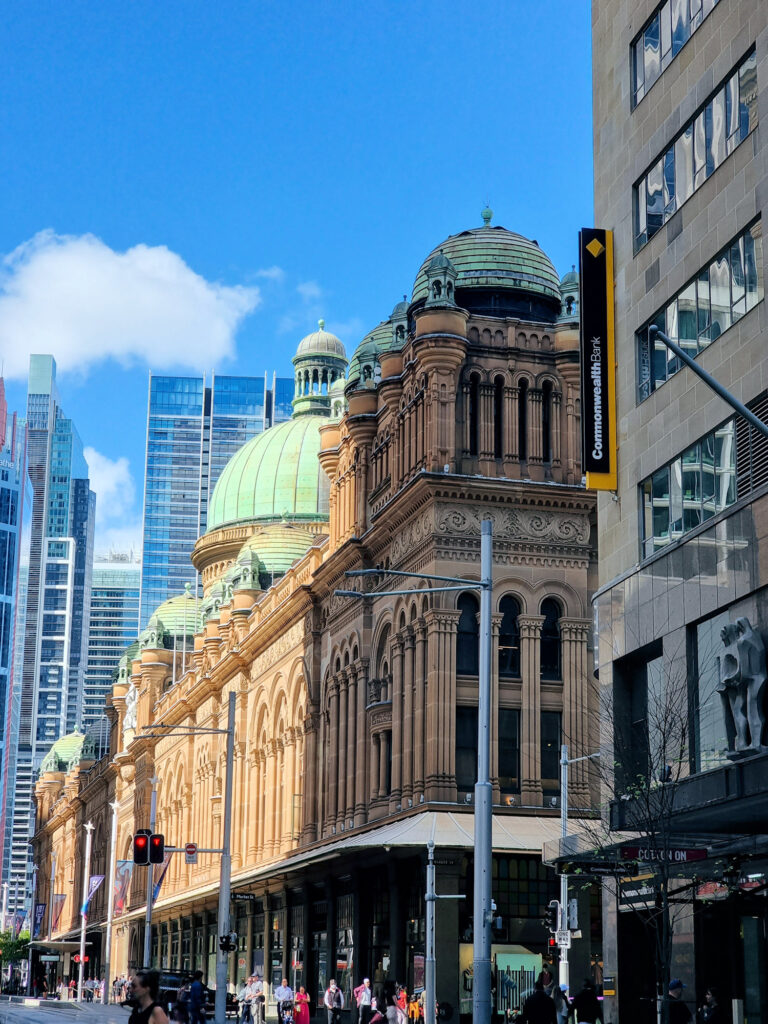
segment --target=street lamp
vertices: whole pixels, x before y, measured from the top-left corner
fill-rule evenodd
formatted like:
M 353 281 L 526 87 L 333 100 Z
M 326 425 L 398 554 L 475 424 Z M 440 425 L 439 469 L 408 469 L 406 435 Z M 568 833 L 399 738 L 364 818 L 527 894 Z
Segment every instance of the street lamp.
M 95 826 L 90 821 L 85 825 L 86 835 L 86 842 L 83 869 L 83 878 L 81 916 L 80 947 L 77 997 L 79 1002 L 83 1002 L 83 988 L 87 915 L 87 903 L 90 884 L 90 864 L 92 840 L 92 834 Z
M 474 821 L 475 825 L 474 876 L 473 1019 L 478 1024 L 489 1024 L 492 1012 L 491 984 L 492 870 L 492 789 L 490 781 L 491 665 L 491 623 L 493 547 L 493 521 L 485 519 L 481 524 L 481 545 L 480 549 L 481 577 L 479 581 L 386 569 L 348 571 L 347 577 L 391 575 L 434 581 L 451 585 L 405 590 L 381 591 L 369 594 L 337 589 L 335 595 L 358 599 L 370 597 L 409 596 L 419 593 L 432 594 L 443 591 L 480 590 L 478 702 L 478 745 L 477 780 L 474 789 Z M 435 993 L 425 992 L 425 1012 L 427 1024 L 434 1020 Z
M 112 812 L 109 870 L 109 880 L 107 893 L 108 903 L 104 976 L 105 981 L 102 1002 L 105 1006 L 109 1001 L 109 993 L 110 989 L 112 940 L 114 912 L 114 896 L 116 872 L 116 857 L 118 814 L 119 802 L 115 800 L 109 804 Z

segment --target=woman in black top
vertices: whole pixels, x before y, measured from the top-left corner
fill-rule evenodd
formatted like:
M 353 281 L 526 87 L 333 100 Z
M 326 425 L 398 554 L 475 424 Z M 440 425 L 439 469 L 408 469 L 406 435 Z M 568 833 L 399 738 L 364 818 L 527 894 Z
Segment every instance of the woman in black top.
M 134 1008 L 129 1019 L 129 1024 L 168 1024 L 168 1018 L 161 1004 L 156 1001 L 159 991 L 159 975 L 157 971 L 150 970 L 137 972 L 133 979 L 132 988 L 132 1000 Z

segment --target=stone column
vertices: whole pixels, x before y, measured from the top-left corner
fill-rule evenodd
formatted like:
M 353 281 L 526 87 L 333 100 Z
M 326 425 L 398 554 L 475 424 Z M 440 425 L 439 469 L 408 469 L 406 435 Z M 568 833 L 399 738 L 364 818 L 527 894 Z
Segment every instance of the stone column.
M 545 617 L 538 615 L 521 615 L 518 619 L 521 649 L 522 704 L 521 711 L 521 802 L 525 805 L 541 805 L 543 797 L 541 784 L 540 729 L 541 704 L 540 697 L 540 645 L 541 627 Z
M 324 820 L 335 823 L 337 817 L 338 803 L 338 746 L 339 724 L 339 680 L 334 676 L 329 682 L 328 691 L 329 713 L 328 748 L 327 754 L 328 760 L 328 804 Z
M 551 424 L 552 446 L 552 467 L 559 467 L 561 463 L 561 427 L 562 405 L 562 394 L 559 392 L 552 392 Z
M 402 797 L 403 761 L 403 669 L 404 652 L 403 638 L 396 634 L 392 641 L 392 674 L 393 678 L 392 691 L 392 781 L 390 797 L 390 811 L 396 811 Z
M 529 470 L 535 479 L 543 479 L 542 467 L 542 391 L 537 388 L 528 388 L 529 404 L 529 449 L 528 456 Z
M 265 843 L 265 854 L 269 856 L 276 851 L 277 844 L 276 840 L 277 834 L 276 826 L 277 796 L 277 784 L 278 740 L 269 740 L 267 745 L 266 786 L 267 799 L 268 803 L 267 812 Z
M 354 818 L 356 826 L 362 824 L 366 821 L 366 788 L 368 771 L 373 765 L 373 758 L 367 748 L 368 735 L 366 706 L 367 702 L 369 663 L 367 657 L 359 660 L 357 676 L 356 772 L 355 776 L 356 780 L 354 804 Z
M 425 616 L 429 640 L 427 649 L 426 738 L 426 800 L 452 800 L 456 798 L 455 770 L 456 634 L 459 612 L 453 609 L 429 610 Z
M 391 731 L 386 731 L 379 734 L 379 797 L 384 798 L 389 795 L 387 788 L 387 765 L 391 756 L 392 742 L 392 736 Z
M 317 713 L 313 711 L 306 715 L 303 725 L 305 737 L 304 746 L 304 784 L 302 798 L 304 810 L 302 836 L 305 842 L 310 842 L 319 837 L 318 828 L 318 802 L 317 797 L 318 777 L 317 773 L 318 743 L 318 727 L 319 721 Z
M 338 771 L 337 790 L 338 794 L 335 819 L 338 832 L 344 825 L 345 817 L 348 774 L 347 769 L 347 728 L 348 724 L 347 715 L 348 675 L 345 670 L 341 675 L 339 683 L 338 712 L 339 719 L 338 740 Z
M 496 612 L 492 617 L 492 644 L 491 667 L 491 724 L 490 728 L 491 744 L 490 778 L 493 790 L 493 803 L 499 804 L 501 800 L 499 781 L 499 733 L 498 729 L 499 719 L 499 641 L 500 627 L 503 616 Z
M 348 672 L 347 695 L 347 777 L 345 809 L 346 828 L 354 817 L 357 768 L 356 757 L 357 703 L 357 677 L 355 667 L 351 667 Z
M 424 799 L 425 737 L 426 684 L 426 659 L 427 633 L 426 622 L 422 619 L 418 619 L 416 625 L 415 668 L 414 673 L 415 692 L 414 697 L 414 753 L 413 798 L 415 803 L 419 802 Z
M 492 383 L 482 382 L 479 387 L 479 454 L 481 462 L 485 464 L 486 473 L 494 462 L 494 387 Z
M 563 715 L 562 741 L 569 745 L 569 757 L 583 756 L 594 751 L 591 740 L 589 705 L 588 652 L 587 645 L 592 624 L 590 619 L 572 618 L 561 618 L 559 623 L 562 648 Z M 569 799 L 578 806 L 589 806 L 589 761 L 584 761 L 569 767 Z
M 403 759 L 402 778 L 402 792 L 401 801 L 404 807 L 413 796 L 413 722 L 414 700 L 414 671 L 415 639 L 413 630 L 409 625 L 404 632 L 404 691 L 402 733 L 403 737 L 402 752 Z
M 284 738 L 284 749 L 285 755 L 283 789 L 284 794 L 287 795 L 287 807 L 285 800 L 282 810 L 283 819 L 282 826 L 282 837 L 281 846 L 289 849 L 293 845 L 295 832 L 295 825 L 293 817 L 294 811 L 294 795 L 296 791 L 296 738 L 294 729 L 289 729 Z

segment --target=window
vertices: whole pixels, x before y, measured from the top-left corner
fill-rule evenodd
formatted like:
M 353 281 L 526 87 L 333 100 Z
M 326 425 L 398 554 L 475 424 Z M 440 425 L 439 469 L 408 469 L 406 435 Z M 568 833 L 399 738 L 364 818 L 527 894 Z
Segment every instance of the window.
M 658 78 L 716 5 L 719 0 L 665 0 L 648 21 L 631 46 L 632 105 L 639 103 Z
M 552 421 L 552 385 L 547 380 L 542 387 L 542 455 L 544 463 L 551 463 L 552 459 L 551 425 Z
M 473 790 L 477 777 L 478 712 L 476 707 L 457 706 L 456 711 L 456 781 L 458 792 L 469 792 Z
M 732 241 L 693 279 L 643 326 L 636 334 L 638 350 L 638 400 L 642 401 L 681 368 L 681 364 L 659 339 L 652 344 L 647 330 L 655 325 L 676 342 L 693 358 L 763 299 L 763 262 L 761 221 L 757 220 Z
M 730 763 L 726 755 L 729 745 L 723 704 L 724 694 L 718 692 L 719 679 L 718 660 L 723 650 L 720 631 L 730 620 L 729 614 L 724 612 L 699 624 L 695 628 L 693 679 L 694 751 L 693 767 L 695 771 L 704 771 Z
M 499 677 L 520 678 L 520 637 L 518 619 L 520 612 L 520 605 L 516 598 L 507 594 L 500 602 L 499 609 L 502 615 L 499 637 Z
M 479 380 L 477 375 L 473 374 L 470 379 L 470 383 L 468 399 L 469 403 L 469 454 L 473 456 L 477 456 L 479 451 Z
M 527 413 L 528 383 L 524 379 L 519 386 L 518 411 L 518 448 L 520 461 L 527 461 Z
M 689 531 L 732 504 L 736 499 L 735 421 L 731 419 L 696 443 L 669 464 L 661 468 L 640 484 L 642 507 L 642 557 L 647 557 L 677 540 Z
M 545 797 L 558 795 L 560 790 L 560 770 L 561 716 L 560 712 L 544 711 L 541 715 L 541 771 L 542 785 Z
M 504 396 L 503 391 L 503 378 L 497 377 L 494 382 L 494 391 L 493 395 L 494 407 L 494 457 L 500 460 L 503 456 L 503 400 Z
M 542 680 L 556 681 L 561 679 L 561 663 L 559 621 L 561 610 L 557 600 L 548 597 L 541 604 L 541 614 L 545 617 L 541 627 L 540 650 L 540 671 Z
M 520 743 L 519 739 L 520 721 L 520 711 L 515 709 L 500 708 L 498 722 L 498 763 L 499 785 L 502 794 L 511 794 L 518 793 L 520 789 L 519 773 L 520 769 Z
M 457 633 L 457 674 L 472 675 L 478 675 L 479 657 L 479 627 L 478 618 L 479 608 L 477 599 L 474 595 L 465 593 L 459 596 L 457 607 L 461 614 L 459 619 Z
M 669 147 L 648 170 L 634 188 L 635 249 L 643 246 L 721 164 L 757 125 L 757 73 L 756 54 L 754 49 L 683 129 Z M 653 45 L 647 53 L 655 53 Z

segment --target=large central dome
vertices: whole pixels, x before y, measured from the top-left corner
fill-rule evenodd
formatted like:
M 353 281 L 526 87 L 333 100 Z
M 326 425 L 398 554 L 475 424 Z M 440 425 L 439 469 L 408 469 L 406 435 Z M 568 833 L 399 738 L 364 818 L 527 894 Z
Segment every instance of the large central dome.
M 526 310 L 514 308 L 521 302 L 525 305 L 550 307 L 553 314 L 559 313 L 561 306 L 560 280 L 552 262 L 536 242 L 500 226 L 490 226 L 491 211 L 486 209 L 483 213 L 484 225 L 451 236 L 431 251 L 424 260 L 415 279 L 412 296 L 413 303 L 428 298 L 426 269 L 434 257 L 442 254 L 450 259 L 457 272 L 456 300 L 459 305 L 474 311 L 502 315 Z

